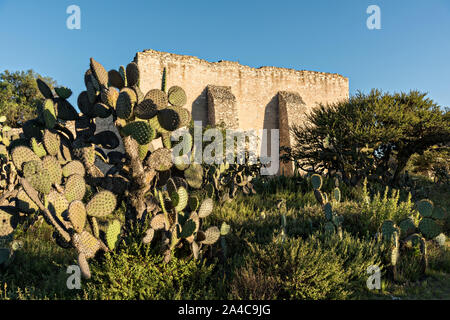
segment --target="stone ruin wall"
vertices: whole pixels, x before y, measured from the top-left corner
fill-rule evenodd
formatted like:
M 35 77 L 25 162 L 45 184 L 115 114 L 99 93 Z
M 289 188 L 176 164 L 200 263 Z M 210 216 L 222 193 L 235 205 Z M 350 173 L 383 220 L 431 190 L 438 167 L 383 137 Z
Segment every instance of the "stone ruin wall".
M 253 68 L 228 61 L 210 62 L 194 57 L 161 52 L 150 50 L 136 53 L 135 61 L 139 66 L 141 73 L 140 86 L 143 92 L 160 87 L 164 66 L 166 70 L 168 88 L 174 85 L 182 86 L 187 94 L 187 103 L 185 107 L 191 112 L 193 119 L 202 121 L 204 125 L 223 122 L 230 128 L 237 128 L 245 130 L 254 129 L 280 129 L 280 145 L 290 145 L 292 139 L 288 127 L 294 124 L 300 124 L 304 122 L 306 114 L 319 103 L 328 104 L 349 98 L 349 79 L 337 74 L 270 67 Z M 284 165 L 280 164 L 280 172 L 287 174 L 292 173 L 292 164 Z

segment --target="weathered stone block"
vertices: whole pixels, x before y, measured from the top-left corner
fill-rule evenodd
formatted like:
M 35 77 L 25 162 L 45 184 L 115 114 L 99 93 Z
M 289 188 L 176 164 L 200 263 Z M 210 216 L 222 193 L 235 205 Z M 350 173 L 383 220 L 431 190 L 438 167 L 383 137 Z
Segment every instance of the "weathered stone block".
M 232 94 L 230 86 L 221 86 L 207 85 L 208 109 L 208 124 L 214 125 L 223 123 L 227 128 L 234 129 L 239 129 L 239 122 L 238 113 L 236 105 L 236 97 Z

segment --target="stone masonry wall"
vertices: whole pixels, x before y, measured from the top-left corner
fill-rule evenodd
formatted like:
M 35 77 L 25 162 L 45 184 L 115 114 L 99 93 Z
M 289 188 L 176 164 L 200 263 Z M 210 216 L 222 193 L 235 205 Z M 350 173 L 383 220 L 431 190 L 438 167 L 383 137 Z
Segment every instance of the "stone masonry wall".
M 135 61 L 140 67 L 141 74 L 140 87 L 144 93 L 151 89 L 160 88 L 163 70 L 166 66 L 167 76 L 167 88 L 177 84 L 186 90 L 188 100 L 186 107 L 192 114 L 193 119 L 202 121 L 204 125 L 218 120 L 218 117 L 228 121 L 227 125 L 231 128 L 239 127 L 244 130 L 257 129 L 279 129 L 281 123 L 283 127 L 304 121 L 304 116 L 319 103 L 328 104 L 349 98 L 349 80 L 341 75 L 310 71 L 300 71 L 291 69 L 271 67 L 254 68 L 229 61 L 209 62 L 195 57 L 147 50 L 136 54 Z M 216 99 L 211 93 L 215 92 L 221 87 L 227 94 L 228 99 Z M 298 99 L 292 102 L 287 94 L 282 94 L 281 99 L 278 92 L 289 92 L 300 99 L 303 103 L 298 104 Z M 286 128 L 281 128 L 280 137 L 280 142 L 286 141 Z M 227 106 L 234 108 L 233 114 L 224 112 Z M 208 113 L 208 107 L 214 110 L 215 114 Z M 208 101 L 208 85 L 210 92 Z

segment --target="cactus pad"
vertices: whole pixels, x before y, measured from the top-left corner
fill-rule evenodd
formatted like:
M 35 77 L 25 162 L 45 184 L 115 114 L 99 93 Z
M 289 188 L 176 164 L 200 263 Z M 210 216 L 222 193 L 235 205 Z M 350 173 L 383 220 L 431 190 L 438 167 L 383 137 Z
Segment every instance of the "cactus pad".
M 206 198 L 202 203 L 198 211 L 198 214 L 199 218 L 204 218 L 210 215 L 213 209 L 213 200 L 210 198 Z
M 440 227 L 436 222 L 436 221 L 430 218 L 423 218 L 419 223 L 418 227 L 419 229 L 426 239 L 432 239 L 439 235 L 442 231 Z
M 145 145 L 155 138 L 155 130 L 150 126 L 148 122 L 142 121 L 135 121 L 126 125 L 122 130 L 122 132 L 126 135 L 130 135 L 141 145 Z
M 182 107 L 186 104 L 187 100 L 185 91 L 180 87 L 178 86 L 172 86 L 168 91 L 168 100 L 173 106 Z
M 48 130 L 45 130 L 43 138 L 44 147 L 49 155 L 56 156 L 60 150 L 60 148 L 61 144 L 59 135 Z
M 112 88 L 104 88 L 101 92 L 101 96 L 100 94 L 101 100 L 102 102 L 112 108 L 115 109 L 117 100 L 119 95 L 119 93 L 116 89 Z
M 127 86 L 131 87 L 139 84 L 140 73 L 139 70 L 138 65 L 134 62 L 132 62 L 127 65 L 126 70 Z
M 168 131 L 173 131 L 177 129 L 181 123 L 179 114 L 175 110 L 168 108 L 166 108 L 159 111 L 157 117 L 158 117 L 158 121 L 163 129 L 167 130 Z
M 109 249 L 112 250 L 115 248 L 119 239 L 121 230 L 121 225 L 119 220 L 112 220 L 114 221 L 110 222 L 107 228 L 106 233 L 106 242 Z
M 60 184 L 62 179 L 62 170 L 61 166 L 59 162 L 55 157 L 51 156 L 45 156 L 42 160 L 42 164 L 45 169 L 49 172 L 51 179 L 52 184 Z
M 153 228 L 149 228 L 146 232 L 144 238 L 142 240 L 143 243 L 146 244 L 150 243 L 152 240 L 154 236 L 155 230 Z
M 16 205 L 18 209 L 22 212 L 27 214 L 32 213 L 38 210 L 38 207 L 31 199 L 22 188 L 18 192 L 16 201 Z
M 75 200 L 82 200 L 85 194 L 86 190 L 86 186 L 85 181 L 83 177 L 77 174 L 73 174 L 68 178 L 66 183 L 65 186 L 64 194 L 69 203 Z
M 92 73 L 95 77 L 99 84 L 103 86 L 104 87 L 108 87 L 108 73 L 103 66 L 92 58 L 90 60 L 90 66 Z
M 154 216 L 151 221 L 150 224 L 152 229 L 157 230 L 159 230 L 165 228 L 165 224 L 166 222 L 165 218 L 163 214 L 159 214 L 155 216 Z
M 188 194 L 187 190 L 183 187 L 178 188 L 176 195 L 177 193 L 178 197 L 178 202 L 175 206 L 175 210 L 178 212 L 179 212 L 185 209 L 188 203 Z
M 135 116 L 139 117 L 141 119 L 150 119 L 156 116 L 157 114 L 157 106 L 152 102 L 154 101 L 147 99 L 145 99 L 137 105 L 135 106 L 134 111 Z
M 93 107 L 92 114 L 93 116 L 102 118 L 106 118 L 110 116 L 112 112 L 112 111 L 111 107 L 104 103 L 96 103 Z
M 442 207 L 438 206 L 436 207 L 435 207 L 432 214 L 432 218 L 434 219 L 441 220 L 445 219 L 446 215 L 445 211 Z
M 331 221 L 333 216 L 332 208 L 331 203 L 327 202 L 324 206 L 323 208 L 325 213 L 325 216 L 328 221 Z
M 145 96 L 145 100 L 149 100 L 158 110 L 161 110 L 167 107 L 168 103 L 168 99 L 166 93 L 161 90 L 157 89 L 151 89 Z
M 111 69 L 108 73 L 109 86 L 111 86 L 119 89 L 119 90 L 123 88 L 125 85 L 124 79 L 121 75 L 117 70 Z
M 397 230 L 396 226 L 394 222 L 390 220 L 385 220 L 387 221 L 384 221 L 381 228 L 381 232 L 384 240 L 390 241 L 394 236 L 394 234 Z
M 93 104 L 90 102 L 87 91 L 83 91 L 83 93 L 82 91 L 78 97 L 77 102 L 77 104 L 79 109 L 83 114 L 87 116 L 91 116 L 93 111 Z
M 26 178 L 33 188 L 37 191 L 43 194 L 49 194 L 51 187 L 52 183 L 50 174 L 45 168 L 41 167 L 37 168 L 35 173 L 31 174 L 26 174 L 28 175 Z
M 71 103 L 64 99 L 60 98 L 56 98 L 55 100 L 54 98 L 54 107 L 56 112 L 57 118 L 58 118 L 65 121 L 70 121 L 75 120 L 78 118 L 78 114 L 74 107 L 73 107 Z
M 320 189 L 322 186 L 322 178 L 321 176 L 317 174 L 313 174 L 311 177 L 311 181 L 312 185 L 315 190 L 320 190 Z
M 189 219 L 183 224 L 181 231 L 178 236 L 180 238 L 187 238 L 193 235 L 196 229 L 196 224 L 193 220 Z
M 339 188 L 337 187 L 336 186 L 333 190 L 333 195 L 334 199 L 336 202 L 340 202 L 341 200 L 341 193 Z
M 54 190 L 48 194 L 48 195 L 47 199 L 49 204 L 48 207 L 49 211 L 60 220 L 63 221 L 63 215 L 68 208 L 69 207 L 69 203 L 65 197 L 61 194 Z
M 62 168 L 62 172 L 64 177 L 68 177 L 74 174 L 79 174 L 77 175 L 84 176 L 85 174 L 85 170 L 84 166 L 81 162 L 77 160 L 74 160 L 69 162 Z
M 53 94 L 49 86 L 42 80 L 38 78 L 37 80 L 36 78 L 36 82 L 39 90 L 44 97 L 44 98 L 48 99 L 52 99 L 53 98 Z
M 136 95 L 134 91 L 128 88 L 123 88 L 119 94 L 116 104 L 116 112 L 118 117 L 122 119 L 127 119 L 131 117 L 133 109 L 133 107 L 136 101 Z
M 92 230 L 93 235 L 98 238 L 100 233 L 99 225 L 97 219 L 94 217 L 90 217 L 90 219 Z
M 219 228 L 214 226 L 209 228 L 204 232 L 205 236 L 205 239 L 200 242 L 203 244 L 210 245 L 215 243 L 219 238 L 220 236 L 220 232 Z
M 7 237 L 11 235 L 14 231 L 13 222 L 13 215 L 5 211 L 0 209 L 0 238 Z
M 97 252 L 100 248 L 100 244 L 98 240 L 91 234 L 87 231 L 83 231 L 82 233 L 78 234 L 74 234 L 73 239 L 74 244 L 77 249 L 78 249 L 79 253 L 83 253 L 86 257 L 88 259 L 94 257 Z
M 57 87 L 56 86 L 55 91 L 60 98 L 64 99 L 68 99 L 72 94 L 72 90 L 70 88 L 64 87 Z
M 86 207 L 87 215 L 95 217 L 105 217 L 112 213 L 116 206 L 117 201 L 115 196 L 112 192 L 104 190 L 98 193 L 90 200 Z
M 47 153 L 42 143 L 38 143 L 35 137 L 32 137 L 30 141 L 31 147 L 34 153 L 39 157 L 43 157 L 47 155 Z
M 196 163 L 192 163 L 184 172 L 184 174 L 185 178 L 189 185 L 190 186 L 197 189 L 201 188 L 201 186 L 203 182 L 203 170 L 202 166 Z
M 221 236 L 225 236 L 229 234 L 231 230 L 230 224 L 229 226 L 226 222 L 223 222 L 220 228 L 220 232 Z
M 423 199 L 416 203 L 417 209 L 422 217 L 431 217 L 433 212 L 433 204 L 430 200 L 426 199 Z
M 164 171 L 169 170 L 172 166 L 173 165 L 172 158 L 172 154 L 171 150 L 163 148 L 160 148 L 153 152 L 152 152 L 147 161 L 147 165 L 152 168 L 153 168 L 158 171 Z
M 401 236 L 404 237 L 408 236 L 414 233 L 416 229 L 416 227 L 413 219 L 412 218 L 408 218 L 401 221 L 398 226 L 399 226 L 401 232 Z
M 86 222 L 86 209 L 82 201 L 77 200 L 72 202 L 71 202 L 68 209 L 68 217 L 73 226 L 73 227 L 77 233 L 81 233 L 83 230 L 85 226 Z
M 45 124 L 47 128 L 51 129 L 55 126 L 56 122 L 56 113 L 54 104 L 52 100 L 47 98 L 44 102 L 43 108 L 43 112 L 42 112 Z
M 40 158 L 29 148 L 25 146 L 17 146 L 11 151 L 12 160 L 15 166 L 18 170 L 22 170 L 22 167 L 23 163 L 30 161 L 37 160 L 35 161 L 40 161 Z

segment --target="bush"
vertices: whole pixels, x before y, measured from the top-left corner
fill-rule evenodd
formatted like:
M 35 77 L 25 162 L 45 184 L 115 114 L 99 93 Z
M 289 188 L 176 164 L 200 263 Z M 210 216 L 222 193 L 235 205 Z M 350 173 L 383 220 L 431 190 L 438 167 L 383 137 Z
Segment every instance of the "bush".
M 369 176 L 375 180 L 380 180 L 386 182 L 398 182 L 401 173 L 412 155 L 416 153 L 421 154 L 432 146 L 439 145 L 444 145 L 450 141 L 450 119 L 448 111 L 441 108 L 424 94 L 414 90 L 409 93 L 383 93 L 378 90 L 373 90 L 368 94 L 358 93 L 347 100 L 331 105 L 322 105 L 312 111 L 306 125 L 293 125 L 292 130 L 295 140 L 294 148 L 283 148 L 286 153 L 284 160 L 295 160 L 301 169 L 318 172 L 331 171 L 341 172 L 345 183 L 355 185 L 365 177 Z
M 261 245 L 257 244 L 251 245 L 251 252 L 246 258 L 245 265 L 236 274 L 231 286 L 234 299 L 261 299 L 264 292 L 264 299 L 342 299 L 348 296 L 348 292 L 344 288 L 348 275 L 334 253 L 318 248 L 315 244 L 298 239 L 289 239 L 283 243 L 273 243 Z M 267 291 L 262 291 L 257 287 L 268 283 Z M 258 273 L 258 277 L 251 276 Z M 255 281 L 264 281 L 259 284 Z
M 396 223 L 412 215 L 417 218 L 417 212 L 414 211 L 414 205 L 411 200 L 410 194 L 405 201 L 400 201 L 400 190 L 390 189 L 386 186 L 383 194 L 379 193 L 370 196 L 365 182 L 358 202 L 350 201 L 340 203 L 336 208 L 337 212 L 344 217 L 344 227 L 353 234 L 370 235 L 375 235 L 385 220 L 392 220 Z
M 274 242 L 267 244 L 250 244 L 250 252 L 246 255 L 244 265 L 236 272 L 231 285 L 231 298 L 236 299 L 340 299 L 349 298 L 357 292 L 365 290 L 367 277 L 367 268 L 372 265 L 379 265 L 382 270 L 381 260 L 383 246 L 372 240 L 358 240 L 345 232 L 342 241 L 337 235 L 331 236 L 321 233 L 317 233 L 306 240 L 289 238 L 284 242 Z
M 207 265 L 203 262 L 173 258 L 169 263 L 164 263 L 162 255 L 151 253 L 149 247 L 143 252 L 141 245 L 134 245 L 117 253 L 111 252 L 105 254 L 104 261 L 93 264 L 93 279 L 86 284 L 83 298 L 107 300 L 125 300 L 148 299 L 155 300 L 162 299 L 166 300 L 191 299 L 215 299 L 213 288 L 221 282 L 216 279 L 212 279 L 214 264 Z
M 2 299 L 75 299 L 78 290 L 68 290 L 66 283 L 68 275 L 66 274 L 67 266 L 76 264 L 76 253 L 72 250 L 65 250 L 56 245 L 52 239 L 52 228 L 45 223 L 39 226 L 39 222 L 34 226 L 30 227 L 25 233 L 23 230 L 17 230 L 16 239 L 23 241 L 23 247 L 16 252 L 11 264 L 7 267 L 0 266 L 0 290 Z

